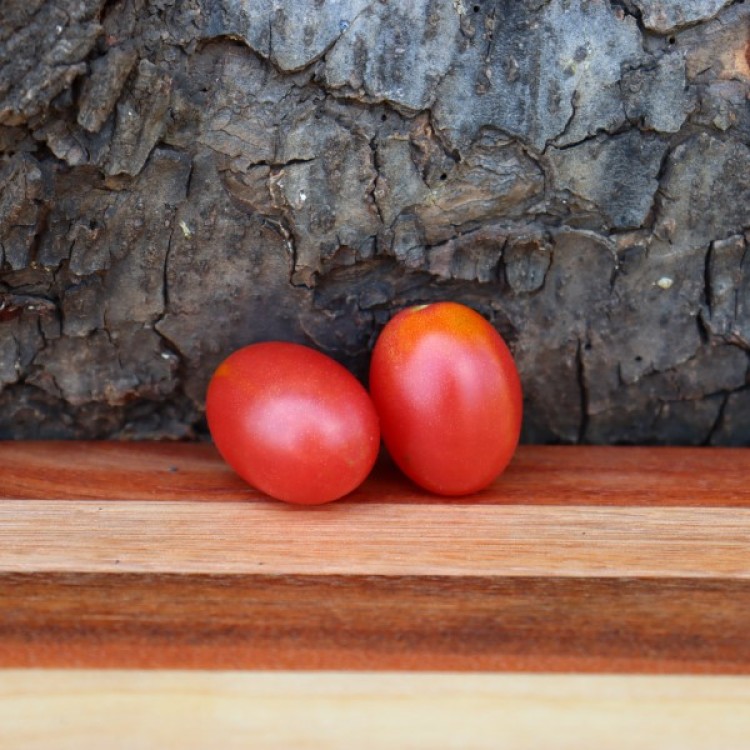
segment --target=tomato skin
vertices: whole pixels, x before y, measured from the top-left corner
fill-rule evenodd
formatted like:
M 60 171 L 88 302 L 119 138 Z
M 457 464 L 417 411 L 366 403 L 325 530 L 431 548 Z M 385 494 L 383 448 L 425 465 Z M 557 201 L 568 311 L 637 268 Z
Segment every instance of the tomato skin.
M 367 477 L 377 457 L 380 441 L 378 417 L 367 391 L 343 366 L 321 353 L 302 345 L 284 342 L 269 342 L 250 345 L 234 352 L 220 364 L 209 383 L 206 402 L 206 415 L 210 431 L 218 451 L 230 466 L 251 485 L 274 498 L 292 503 L 313 505 L 333 501 L 351 492 Z
M 439 302 L 405 309 L 395 315 L 383 329 L 374 347 L 370 370 L 370 391 L 380 418 L 382 436 L 389 453 L 401 470 L 421 487 L 441 495 L 464 495 L 476 492 L 490 484 L 505 468 L 513 456 L 519 439 L 522 419 L 522 390 L 516 367 L 507 345 L 486 319 L 466 306 L 451 302 Z

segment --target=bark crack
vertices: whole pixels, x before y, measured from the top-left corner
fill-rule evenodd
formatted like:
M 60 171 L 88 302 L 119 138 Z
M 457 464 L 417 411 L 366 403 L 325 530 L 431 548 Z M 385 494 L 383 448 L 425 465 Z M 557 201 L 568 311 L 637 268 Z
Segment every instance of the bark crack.
M 576 353 L 576 371 L 579 390 L 581 417 L 577 439 L 577 443 L 584 443 L 588 427 L 589 413 L 589 392 L 585 369 L 584 354 L 584 349 L 591 344 L 586 341 L 582 341 L 579 337 Z
M 381 177 L 377 145 L 377 135 L 368 141 L 371 154 L 371 165 L 375 173 L 375 176 L 367 190 L 367 197 L 371 200 L 377 214 L 380 223 L 382 227 L 386 226 L 383 214 L 379 203 L 377 194 L 378 182 Z
M 610 0 L 610 4 L 613 9 L 620 9 L 625 16 L 632 17 L 635 21 L 638 27 L 642 37 L 644 37 L 650 33 L 644 24 L 642 11 L 630 0 Z
M 657 220 L 662 208 L 663 202 L 667 197 L 662 188 L 662 183 L 667 173 L 671 161 L 672 151 L 672 147 L 667 147 L 662 157 L 658 171 L 654 179 L 657 184 L 651 207 L 646 215 L 646 219 L 643 226 L 655 233 Z
M 716 435 L 723 426 L 726 410 L 731 392 L 724 392 L 720 406 L 715 419 L 712 424 L 706 437 L 702 444 L 707 446 L 712 444 Z

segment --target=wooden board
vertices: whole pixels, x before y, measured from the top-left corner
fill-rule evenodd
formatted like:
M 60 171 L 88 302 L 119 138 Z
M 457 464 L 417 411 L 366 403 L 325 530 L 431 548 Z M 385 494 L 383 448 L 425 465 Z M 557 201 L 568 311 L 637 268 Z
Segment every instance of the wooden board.
M 26 670 L 0 673 L 0 746 L 5 750 L 92 750 L 115 748 L 203 750 L 207 748 L 269 750 L 392 750 L 495 750 L 500 747 L 515 750 L 634 750 L 746 750 L 750 733 L 750 678 L 536 675 L 287 672 L 275 673 L 69 671 L 65 672 Z
M 750 674 L 750 452 L 737 449 L 521 447 L 511 468 L 489 489 L 472 498 L 445 500 L 420 492 L 384 462 L 362 488 L 344 501 L 316 508 L 298 508 L 267 500 L 238 480 L 207 445 L 183 444 L 0 443 L 0 666 L 255 669 L 654 672 Z

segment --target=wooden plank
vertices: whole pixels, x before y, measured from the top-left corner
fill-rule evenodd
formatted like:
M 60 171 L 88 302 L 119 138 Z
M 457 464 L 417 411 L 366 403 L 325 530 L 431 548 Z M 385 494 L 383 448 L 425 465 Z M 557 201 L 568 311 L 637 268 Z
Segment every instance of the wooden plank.
M 385 464 L 348 500 L 316 508 L 300 508 L 266 500 L 237 482 L 207 445 L 5 444 L 0 445 L 0 666 L 22 666 L 286 669 L 613 671 L 750 674 L 750 508 L 746 451 L 523 448 L 515 469 L 478 499 L 452 501 L 421 494 Z M 706 481 L 709 464 L 718 470 Z
M 220 458 L 212 445 L 165 442 L 135 443 L 122 442 L 56 441 L 47 442 L 21 441 L 0 441 L 0 498 L 47 499 L 74 499 L 93 498 L 98 500 L 135 499 L 152 501 L 189 499 L 214 500 L 243 500 L 256 499 L 260 496 L 246 485 Z
M 713 508 L 494 506 L 444 503 L 409 505 L 381 503 L 351 503 L 302 508 L 274 502 L 212 504 L 192 501 L 48 501 L 0 500 L 0 572 L 236 574 L 512 576 L 715 578 L 750 580 L 750 509 Z
M 9 750 L 92 750 L 104 747 L 201 749 L 211 747 L 263 750 L 333 750 L 399 748 L 405 750 L 486 750 L 504 747 L 522 750 L 553 748 L 560 750 L 715 750 L 745 750 L 750 734 L 750 682 L 748 678 L 469 674 L 165 672 L 47 671 L 25 670 L 0 673 L 0 746 Z
M 511 466 L 490 488 L 470 498 L 447 500 L 452 504 L 624 505 L 722 507 L 750 507 L 750 494 L 746 477 L 750 475 L 750 453 L 747 449 L 581 446 L 520 446 Z M 33 499 L 99 499 L 253 501 L 267 501 L 235 476 L 209 444 L 81 442 L 0 442 L 0 498 Z M 385 459 L 370 479 L 355 494 L 337 504 L 378 501 L 392 504 L 440 502 L 435 497 L 406 482 Z
M 696 579 L 547 578 L 406 576 L 210 576 L 115 574 L 25 575 L 0 577 L 0 666 L 14 666 L 253 669 L 427 670 L 694 673 L 750 674 L 750 582 Z

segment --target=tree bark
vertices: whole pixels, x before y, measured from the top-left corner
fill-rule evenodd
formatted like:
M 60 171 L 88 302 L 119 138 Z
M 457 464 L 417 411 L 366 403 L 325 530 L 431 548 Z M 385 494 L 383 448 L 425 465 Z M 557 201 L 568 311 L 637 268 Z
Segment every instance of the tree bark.
M 382 325 L 402 306 L 450 297 L 484 313 L 511 344 L 526 392 L 524 440 L 542 442 L 750 444 L 750 66 L 750 4 L 720 0 L 414 0 L 405 4 L 376 0 L 150 0 L 4 0 L 0 16 L 0 438 L 196 437 L 205 434 L 202 399 L 211 371 L 232 349 L 257 340 L 284 339 L 306 343 L 334 356 L 365 380 L 370 348 Z

